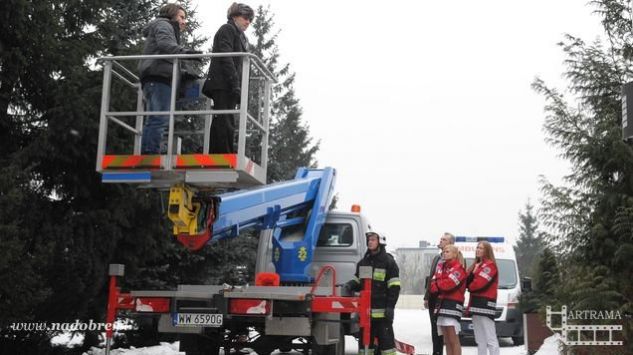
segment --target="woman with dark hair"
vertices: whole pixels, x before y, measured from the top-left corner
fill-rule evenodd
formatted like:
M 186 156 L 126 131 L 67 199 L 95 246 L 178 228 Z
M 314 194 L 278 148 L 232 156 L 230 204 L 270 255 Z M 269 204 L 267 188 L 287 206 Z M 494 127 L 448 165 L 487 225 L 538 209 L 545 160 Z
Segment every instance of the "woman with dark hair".
M 143 29 L 143 36 L 146 38 L 143 53 L 145 55 L 186 54 L 198 54 L 202 52 L 186 48 L 181 45 L 180 34 L 185 30 L 187 22 L 185 8 L 175 3 L 170 3 L 165 5 L 160 9 L 158 17 Z M 150 112 L 163 111 L 169 111 L 171 100 L 171 91 L 173 67 L 173 60 L 167 59 L 146 58 L 139 61 L 140 80 L 142 87 L 145 110 Z M 141 154 L 161 154 L 161 142 L 163 134 L 167 129 L 169 124 L 169 115 L 150 115 L 145 118 L 141 144 Z
M 213 99 L 214 105 L 214 110 L 230 110 L 235 109 L 240 100 L 241 95 L 242 57 L 212 57 L 208 78 L 204 88 L 205 93 Z M 227 12 L 227 23 L 221 26 L 214 36 L 212 53 L 248 52 L 248 42 L 244 33 L 254 18 L 254 11 L 250 6 L 240 3 L 232 3 Z M 212 121 L 210 132 L 210 153 L 235 153 L 234 140 L 234 134 L 235 126 L 233 114 L 215 115 Z
M 461 355 L 461 346 L 458 334 L 461 329 L 460 324 L 460 320 L 462 316 L 464 297 L 466 286 L 466 272 L 464 268 L 463 256 L 456 246 L 451 244 L 444 247 L 443 254 L 444 262 L 440 270 L 439 266 L 431 282 L 430 292 L 438 295 L 438 302 L 436 306 L 437 322 L 438 333 L 443 336 L 447 354 L 450 355 Z
M 497 338 L 494 317 L 495 319 L 498 281 L 498 271 L 494 254 L 491 244 L 487 241 L 480 241 L 477 246 L 476 251 L 476 258 L 474 262 L 468 269 L 468 277 L 467 282 L 470 295 L 468 310 L 472 316 L 473 329 L 478 349 L 478 355 L 486 355 L 488 351 L 490 355 L 499 355 L 499 344 Z

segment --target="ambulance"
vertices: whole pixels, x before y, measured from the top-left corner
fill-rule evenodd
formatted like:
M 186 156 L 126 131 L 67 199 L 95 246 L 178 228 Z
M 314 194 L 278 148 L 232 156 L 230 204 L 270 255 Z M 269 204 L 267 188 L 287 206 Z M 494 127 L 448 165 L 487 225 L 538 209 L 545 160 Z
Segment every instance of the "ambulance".
M 491 243 L 499 272 L 498 288 L 495 319 L 497 335 L 499 338 L 504 337 L 511 337 L 515 345 L 522 345 L 524 340 L 523 333 L 523 322 L 522 313 L 519 308 L 519 297 L 521 293 L 521 286 L 516 258 L 512 245 L 506 243 L 504 237 L 493 236 L 485 237 L 455 236 L 455 244 L 463 255 L 466 261 L 466 265 L 469 266 L 474 262 L 477 243 L 480 241 L 486 240 Z M 461 324 L 461 336 L 474 336 L 472 322 L 470 317 L 462 317 Z M 466 291 L 465 301 L 464 306 L 468 305 L 469 295 L 468 291 Z

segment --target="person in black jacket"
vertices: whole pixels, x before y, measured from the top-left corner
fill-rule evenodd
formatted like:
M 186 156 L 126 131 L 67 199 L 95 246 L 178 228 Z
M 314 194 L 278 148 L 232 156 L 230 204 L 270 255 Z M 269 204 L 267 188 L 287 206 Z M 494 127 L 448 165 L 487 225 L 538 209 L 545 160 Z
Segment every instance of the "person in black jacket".
M 438 301 L 438 295 L 429 293 L 430 286 L 430 282 L 434 275 L 438 267 L 441 268 L 443 262 L 440 251 L 433 259 L 429 275 L 426 279 L 426 290 L 424 296 L 424 305 L 429 311 L 429 316 L 431 323 L 433 350 L 432 355 L 442 355 L 443 351 L 443 337 L 437 333 L 437 316 L 434 312 Z M 437 247 L 442 251 L 446 245 L 454 244 L 455 238 L 451 233 L 445 232 L 441 237 Z
M 363 284 L 359 277 L 359 266 L 372 266 L 371 307 L 371 339 L 377 338 L 381 355 L 396 355 L 394 331 L 393 331 L 394 309 L 398 299 L 400 290 L 399 268 L 392 255 L 386 252 L 386 240 L 385 236 L 375 232 L 368 232 L 366 236 L 368 249 L 363 259 L 358 262 L 354 279 L 350 280 L 344 287 L 352 291 L 361 291 Z M 364 352 L 364 346 L 361 335 L 359 339 L 360 353 Z M 375 345 L 369 343 L 370 355 L 374 352 Z
M 220 110 L 235 109 L 240 100 L 241 94 L 242 57 L 212 57 L 208 78 L 205 84 L 205 93 L 209 93 L 214 103 L 214 110 Z M 221 26 L 214 36 L 212 51 L 214 53 L 248 52 L 248 42 L 244 34 L 254 17 L 254 10 L 247 5 L 240 3 L 232 3 L 227 12 L 227 23 Z M 210 153 L 235 153 L 234 140 L 235 124 L 233 114 L 216 115 L 212 121 L 210 132 Z

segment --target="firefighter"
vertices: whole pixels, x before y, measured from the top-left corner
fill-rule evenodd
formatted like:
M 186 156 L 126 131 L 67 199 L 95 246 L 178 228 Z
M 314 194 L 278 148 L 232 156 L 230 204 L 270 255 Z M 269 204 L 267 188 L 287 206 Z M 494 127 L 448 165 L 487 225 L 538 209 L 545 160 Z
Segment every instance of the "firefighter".
M 386 252 L 386 239 L 384 234 L 369 231 L 366 235 L 367 241 L 367 251 L 362 260 L 358 262 L 354 279 L 350 280 L 344 287 L 352 291 L 361 291 L 362 283 L 359 277 L 359 266 L 372 266 L 371 310 L 371 339 L 377 339 L 381 355 L 395 355 L 396 351 L 394 334 L 393 330 L 394 308 L 398 299 L 400 290 L 399 268 L 392 255 Z M 359 354 L 364 355 L 364 345 L 361 337 L 359 337 Z M 374 353 L 375 343 L 369 344 L 369 355 Z
M 461 345 L 458 335 L 461 329 L 460 322 L 462 316 L 467 274 L 464 268 L 464 260 L 462 254 L 455 245 L 448 245 L 444 247 L 443 257 L 444 261 L 442 268 L 437 271 L 431 282 L 430 293 L 438 295 L 439 302 L 436 306 L 437 321 L 438 333 L 443 335 L 446 351 L 448 355 L 461 355 Z
M 498 271 L 492 247 L 488 241 L 480 241 L 477 246 L 475 262 L 468 268 L 468 274 L 467 283 L 470 294 L 468 310 L 472 317 L 473 328 L 478 350 L 478 355 L 485 355 L 489 351 L 489 355 L 498 355 L 500 351 L 497 338 L 494 318 L 495 318 L 498 281 Z

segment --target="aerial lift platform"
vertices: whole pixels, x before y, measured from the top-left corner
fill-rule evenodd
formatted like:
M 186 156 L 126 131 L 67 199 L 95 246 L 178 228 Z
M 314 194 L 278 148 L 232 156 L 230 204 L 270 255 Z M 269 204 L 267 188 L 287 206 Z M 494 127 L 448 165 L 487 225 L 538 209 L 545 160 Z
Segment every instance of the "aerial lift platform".
M 103 81 L 96 169 L 101 174 L 103 183 L 129 183 L 148 188 L 167 189 L 178 184 L 184 184 L 200 190 L 207 190 L 220 187 L 241 188 L 264 185 L 266 181 L 271 89 L 276 79 L 259 58 L 249 53 L 210 53 L 190 55 L 145 55 L 102 57 L 97 60 L 103 64 Z M 201 94 L 203 80 L 192 81 L 184 90 L 184 99 L 178 99 L 181 86 L 181 64 L 186 60 L 214 57 L 234 57 L 241 57 L 243 61 L 241 77 L 241 96 L 238 110 L 212 110 L 211 100 Z M 139 59 L 163 58 L 173 62 L 170 111 L 150 112 L 144 110 L 142 89 L 139 77 L 130 69 Z M 238 117 L 237 132 L 237 152 L 233 154 L 209 154 L 212 114 L 234 114 Z M 147 116 L 160 114 L 170 116 L 166 140 L 166 151 L 156 155 L 141 155 L 141 141 L 143 134 L 143 123 Z M 135 98 L 135 109 L 116 109 L 112 102 L 112 90 L 130 90 L 130 96 Z M 129 136 L 129 141 L 125 145 L 127 151 L 117 151 L 107 143 L 113 138 L 109 133 L 113 130 L 113 124 L 117 129 L 122 128 Z M 199 151 L 187 151 L 183 153 L 182 140 L 196 136 L 201 143 Z M 175 130 L 176 124 L 184 119 L 194 120 L 201 129 L 180 132 Z M 180 102 L 194 103 L 193 108 L 188 108 Z M 113 79 L 117 80 L 115 89 Z

